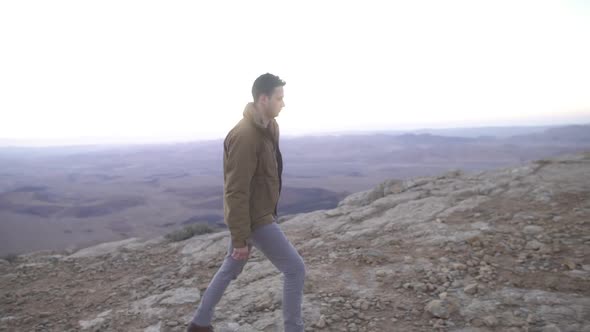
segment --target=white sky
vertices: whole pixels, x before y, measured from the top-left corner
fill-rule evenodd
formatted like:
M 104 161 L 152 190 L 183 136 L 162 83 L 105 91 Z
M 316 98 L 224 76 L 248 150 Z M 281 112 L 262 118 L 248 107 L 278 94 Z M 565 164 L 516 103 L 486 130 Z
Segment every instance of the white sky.
M 278 118 L 283 134 L 300 134 L 332 131 L 431 127 L 540 124 L 590 122 L 590 4 L 579 1 L 149 1 L 4 1 L 0 2 L 0 138 L 36 140 L 57 139 L 75 141 L 84 138 L 136 139 L 205 138 L 222 137 L 240 118 L 244 105 L 251 100 L 250 89 L 254 78 L 269 71 L 286 80 L 285 97 L 286 107 Z

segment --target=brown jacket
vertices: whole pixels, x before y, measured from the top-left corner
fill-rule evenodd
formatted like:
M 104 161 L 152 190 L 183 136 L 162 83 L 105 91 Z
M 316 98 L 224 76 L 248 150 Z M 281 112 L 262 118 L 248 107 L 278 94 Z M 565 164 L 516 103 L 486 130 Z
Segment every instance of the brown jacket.
M 277 206 L 282 185 L 282 158 L 279 147 L 279 130 L 277 122 L 273 119 L 266 128 L 256 122 L 253 114 L 254 105 L 249 102 L 243 113 L 244 117 L 228 134 L 224 142 L 224 212 L 225 222 L 229 228 L 234 248 L 246 246 L 252 231 L 258 227 L 273 222 L 277 212 Z

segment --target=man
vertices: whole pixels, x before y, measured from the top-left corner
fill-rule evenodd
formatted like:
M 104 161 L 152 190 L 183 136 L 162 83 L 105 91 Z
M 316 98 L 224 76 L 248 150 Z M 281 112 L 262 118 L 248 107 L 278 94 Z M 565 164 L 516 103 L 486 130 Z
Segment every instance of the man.
M 301 257 L 277 224 L 277 206 L 282 185 L 282 158 L 279 146 L 279 128 L 275 119 L 285 105 L 283 100 L 284 94 L 283 87 L 286 83 L 276 76 L 268 73 L 262 75 L 255 80 L 252 89 L 253 101 L 247 104 L 243 113 L 243 118 L 228 134 L 224 142 L 224 217 L 230 231 L 231 238 L 227 254 L 222 265 L 213 278 L 204 294 L 187 331 L 192 332 L 209 332 L 214 330 L 211 324 L 215 307 L 231 281 L 237 278 L 246 263 L 253 246 L 262 252 L 283 275 L 283 299 L 282 306 L 285 332 L 304 332 L 301 310 L 305 272 L 305 266 Z

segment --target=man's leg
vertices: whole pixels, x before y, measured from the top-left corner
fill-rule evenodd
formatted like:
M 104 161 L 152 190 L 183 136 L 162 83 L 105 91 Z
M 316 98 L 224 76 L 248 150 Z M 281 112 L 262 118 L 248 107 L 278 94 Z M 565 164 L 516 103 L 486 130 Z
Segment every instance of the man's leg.
M 207 326 L 211 324 L 215 308 L 231 281 L 236 279 L 242 271 L 247 260 L 238 261 L 231 257 L 233 250 L 231 240 L 229 240 L 229 248 L 222 265 L 216 273 L 203 295 L 200 304 L 197 309 L 191 322 L 200 326 Z
M 262 226 L 252 233 L 252 241 L 255 247 L 261 251 L 284 276 L 283 287 L 283 301 L 282 305 L 284 322 L 284 332 L 303 332 L 304 328 L 301 311 L 305 273 L 305 266 L 302 258 L 286 237 L 276 222 L 270 224 Z

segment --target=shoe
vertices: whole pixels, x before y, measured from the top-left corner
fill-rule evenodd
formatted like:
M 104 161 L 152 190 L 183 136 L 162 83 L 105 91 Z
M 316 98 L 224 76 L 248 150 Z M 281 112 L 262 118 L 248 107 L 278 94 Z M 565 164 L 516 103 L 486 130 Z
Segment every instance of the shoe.
M 207 326 L 199 326 L 191 322 L 187 329 L 187 332 L 214 332 L 214 330 L 212 326 L 211 325 Z

